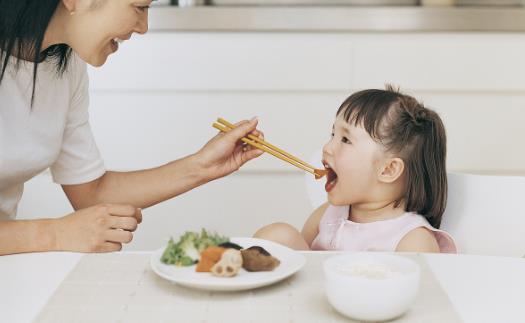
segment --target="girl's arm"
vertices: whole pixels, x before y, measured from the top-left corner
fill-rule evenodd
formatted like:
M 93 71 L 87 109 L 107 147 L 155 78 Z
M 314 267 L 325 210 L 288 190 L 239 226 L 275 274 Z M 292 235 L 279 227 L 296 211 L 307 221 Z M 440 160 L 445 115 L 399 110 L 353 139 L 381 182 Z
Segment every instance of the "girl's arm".
M 274 223 L 266 226 L 258 230 L 254 235 L 255 238 L 263 239 L 273 241 L 296 250 L 309 250 L 312 242 L 318 234 L 318 227 L 320 220 L 324 213 L 328 205 L 328 202 L 315 210 L 305 223 L 302 232 L 300 232 L 294 227 L 286 223 Z
M 435 253 L 439 253 L 440 249 L 438 244 L 433 233 L 429 230 L 423 227 L 419 227 L 411 231 L 404 236 L 399 243 L 395 251 L 402 252 L 416 252 Z
M 301 233 L 305 241 L 310 248 L 313 241 L 319 232 L 319 223 L 327 208 L 329 204 L 327 202 L 322 205 L 315 210 L 310 216 L 307 220 L 304 225 Z

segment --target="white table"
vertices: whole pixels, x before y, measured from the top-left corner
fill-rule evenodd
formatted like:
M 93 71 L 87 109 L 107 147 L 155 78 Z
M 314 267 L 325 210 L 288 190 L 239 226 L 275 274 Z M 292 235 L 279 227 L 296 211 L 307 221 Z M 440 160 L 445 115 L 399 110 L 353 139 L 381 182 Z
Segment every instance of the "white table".
M 525 312 L 522 307 L 525 302 L 525 259 L 481 256 L 459 255 L 441 255 L 425 254 L 424 257 L 441 284 L 462 319 L 466 322 L 525 322 Z M 68 253 L 35 253 L 31 254 L 6 256 L 0 257 L 0 322 L 31 322 L 43 307 L 71 269 L 81 260 L 82 254 Z

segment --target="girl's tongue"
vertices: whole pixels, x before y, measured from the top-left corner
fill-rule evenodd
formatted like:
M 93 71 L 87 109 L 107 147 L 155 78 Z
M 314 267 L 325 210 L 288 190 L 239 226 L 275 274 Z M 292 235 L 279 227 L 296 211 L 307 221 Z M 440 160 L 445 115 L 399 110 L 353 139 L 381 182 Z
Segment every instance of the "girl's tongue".
M 327 181 L 325 185 L 325 189 L 327 193 L 331 191 L 335 186 L 337 183 L 337 174 L 330 168 L 326 168 L 327 172 L 328 170 L 327 177 Z

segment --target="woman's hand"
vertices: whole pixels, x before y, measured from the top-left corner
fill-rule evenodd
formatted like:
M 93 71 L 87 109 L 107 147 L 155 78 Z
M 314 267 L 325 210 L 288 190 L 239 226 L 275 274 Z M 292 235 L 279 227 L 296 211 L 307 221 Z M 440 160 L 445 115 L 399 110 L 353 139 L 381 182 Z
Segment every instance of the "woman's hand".
M 250 134 L 263 138 L 263 134 L 255 129 L 259 121 L 254 117 L 251 121 L 242 121 L 236 124 L 236 128 L 226 133 L 220 133 L 209 141 L 196 155 L 198 161 L 202 169 L 208 180 L 216 179 L 230 174 L 238 169 L 247 162 L 261 155 L 264 152 L 242 142 L 240 139 Z
M 122 250 L 122 243 L 129 243 L 133 237 L 133 233 L 142 219 L 142 215 L 141 210 L 130 205 L 114 204 L 103 204 L 79 210 L 62 218 L 58 219 L 55 225 L 55 250 L 81 252 L 109 252 Z

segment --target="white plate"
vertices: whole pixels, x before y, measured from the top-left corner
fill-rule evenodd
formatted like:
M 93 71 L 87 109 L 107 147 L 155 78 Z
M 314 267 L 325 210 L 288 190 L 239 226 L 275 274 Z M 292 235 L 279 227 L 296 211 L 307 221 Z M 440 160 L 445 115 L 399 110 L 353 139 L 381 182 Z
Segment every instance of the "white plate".
M 161 277 L 176 283 L 187 287 L 206 290 L 225 291 L 235 291 L 252 289 L 272 284 L 282 280 L 292 275 L 301 269 L 304 265 L 306 261 L 305 257 L 301 254 L 291 249 L 269 241 L 252 238 L 231 238 L 230 241 L 238 244 L 244 248 L 248 248 L 252 246 L 260 246 L 264 248 L 273 256 L 280 260 L 280 265 L 272 271 L 262 272 L 249 272 L 242 269 L 235 277 L 216 277 L 208 273 L 200 273 L 195 271 L 196 265 L 185 267 L 181 267 L 163 264 L 160 259 L 166 247 L 156 250 L 151 257 L 150 262 L 151 267 L 154 272 Z

